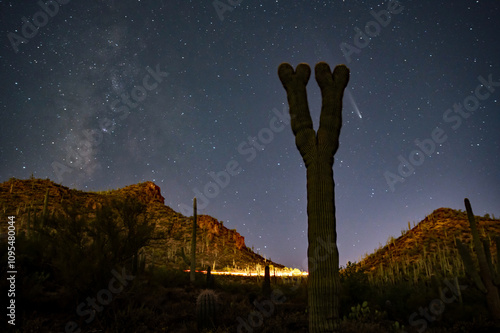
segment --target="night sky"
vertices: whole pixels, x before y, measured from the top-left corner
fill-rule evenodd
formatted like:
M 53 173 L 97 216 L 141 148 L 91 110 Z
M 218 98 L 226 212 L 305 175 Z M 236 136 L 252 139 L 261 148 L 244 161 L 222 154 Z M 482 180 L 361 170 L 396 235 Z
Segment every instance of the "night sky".
M 83 190 L 108 190 L 150 180 L 160 186 L 168 207 L 191 216 L 192 198 L 198 196 L 199 214 L 210 214 L 243 235 L 248 246 L 284 265 L 306 269 L 307 257 L 306 171 L 289 124 L 286 95 L 276 72 L 281 62 L 314 64 L 325 60 L 331 67 L 344 62 L 352 72 L 344 98 L 343 125 L 334 165 L 338 241 L 341 265 L 359 260 L 412 223 L 419 221 L 439 207 L 464 209 L 463 198 L 470 198 L 475 215 L 493 214 L 500 218 L 500 45 L 499 41 L 500 5 L 499 1 L 340 1 L 160 0 L 44 1 L 0 1 L 0 111 L 0 182 L 15 178 L 48 178 L 63 185 Z M 307 87 L 312 119 L 317 129 L 322 97 L 313 75 Z

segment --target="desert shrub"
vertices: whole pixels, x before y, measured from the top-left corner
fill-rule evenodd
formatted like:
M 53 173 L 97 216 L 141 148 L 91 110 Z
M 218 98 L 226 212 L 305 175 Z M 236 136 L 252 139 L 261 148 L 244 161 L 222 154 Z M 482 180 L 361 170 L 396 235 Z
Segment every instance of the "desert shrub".
M 34 290 L 46 290 L 47 286 L 52 285 L 53 289 L 59 290 L 61 298 L 67 298 L 77 301 L 106 285 L 112 276 L 111 272 L 112 268 L 121 271 L 121 267 L 126 267 L 130 271 L 131 259 L 141 247 L 147 245 L 154 227 L 149 222 L 145 207 L 133 199 L 112 199 L 105 203 L 93 213 L 88 213 L 76 203 L 63 205 L 62 210 L 44 219 L 43 226 L 35 217 L 30 233 L 20 234 L 18 238 L 18 264 L 22 273 L 26 278 L 21 289 L 25 292 L 26 301 L 32 301 Z
M 341 316 L 347 315 L 350 311 L 350 307 L 366 300 L 372 303 L 373 301 L 373 290 L 370 286 L 367 279 L 366 274 L 361 271 L 356 271 L 356 265 L 348 261 L 347 267 L 343 268 L 340 277 L 341 287 L 340 302 L 341 306 L 340 311 Z

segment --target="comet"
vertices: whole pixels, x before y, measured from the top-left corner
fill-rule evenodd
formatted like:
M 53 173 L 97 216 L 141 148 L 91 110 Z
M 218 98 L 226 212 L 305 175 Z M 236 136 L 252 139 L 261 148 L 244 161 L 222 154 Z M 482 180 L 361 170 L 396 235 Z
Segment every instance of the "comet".
M 362 118 L 362 116 L 356 103 L 350 91 L 348 90 L 346 90 L 346 94 L 348 97 L 351 103 L 354 110 L 359 117 L 361 120 Z

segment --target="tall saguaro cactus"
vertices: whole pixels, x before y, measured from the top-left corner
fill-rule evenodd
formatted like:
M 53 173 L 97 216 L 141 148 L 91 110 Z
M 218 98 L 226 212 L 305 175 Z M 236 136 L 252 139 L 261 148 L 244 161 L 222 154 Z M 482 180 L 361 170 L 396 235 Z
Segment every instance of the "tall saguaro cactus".
M 497 275 L 494 269 L 491 258 L 491 253 L 489 247 L 489 242 L 483 241 L 480 238 L 477 226 L 470 202 L 468 198 L 465 198 L 464 201 L 470 226 L 472 236 L 472 240 L 476 256 L 478 261 L 479 270 L 478 272 L 474 266 L 472 258 L 468 248 L 457 239 L 457 246 L 465 266 L 468 273 L 473 279 L 476 285 L 486 296 L 488 306 L 493 319 L 498 324 L 500 324 L 500 297 L 498 285 L 500 284 L 500 276 Z M 500 241 L 497 241 L 497 254 L 498 252 L 498 246 L 500 245 Z
M 190 281 L 193 282 L 195 281 L 196 255 L 196 240 L 197 218 L 197 202 L 195 197 L 193 200 L 193 228 L 192 232 L 191 253 L 190 274 Z
M 319 128 L 315 133 L 309 110 L 307 98 L 306 88 L 311 72 L 310 67 L 306 64 L 302 63 L 298 65 L 295 71 L 290 64 L 284 63 L 279 66 L 278 74 L 287 94 L 291 119 L 291 126 L 295 137 L 296 145 L 306 165 L 307 180 L 308 245 L 308 262 L 309 268 L 308 289 L 309 333 L 324 332 L 334 332 L 339 330 L 339 287 L 340 289 L 338 251 L 336 243 L 336 226 L 334 196 L 333 163 L 335 154 L 339 145 L 339 138 L 342 121 L 341 117 L 343 92 L 349 80 L 349 69 L 344 65 L 336 66 L 332 74 L 328 64 L 321 62 L 315 66 L 316 80 L 321 90 L 322 98 L 322 105 Z

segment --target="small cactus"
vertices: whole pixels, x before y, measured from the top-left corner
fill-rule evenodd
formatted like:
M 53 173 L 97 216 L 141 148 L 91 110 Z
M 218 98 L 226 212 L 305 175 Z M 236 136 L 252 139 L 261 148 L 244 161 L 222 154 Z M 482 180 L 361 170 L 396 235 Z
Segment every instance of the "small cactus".
M 216 321 L 217 305 L 217 298 L 215 292 L 212 290 L 203 290 L 196 300 L 196 311 L 197 323 L 198 331 L 202 331 L 205 329 L 211 329 L 215 328 Z
M 140 273 L 144 273 L 146 265 L 146 255 L 144 253 L 139 256 L 139 264 L 138 269 Z
M 213 276 L 211 274 L 211 267 L 209 266 L 207 266 L 207 273 L 206 280 L 207 288 L 212 289 L 214 284 Z
M 150 272 L 153 272 L 155 267 L 155 252 L 154 248 L 153 248 L 151 256 L 151 263 L 149 267 Z
M 196 240 L 197 218 L 197 202 L 195 197 L 193 200 L 193 227 L 192 231 L 191 252 L 190 273 L 190 281 L 193 282 L 195 281 L 196 258 Z
M 29 206 L 27 209 L 27 213 L 26 230 L 26 237 L 29 239 L 31 235 L 30 233 L 31 233 L 30 227 L 31 221 L 31 210 Z
M 191 262 L 187 257 L 183 246 L 182 248 L 181 246 L 180 250 L 179 255 L 183 260 L 186 265 L 190 267 L 191 263 Z
M 379 312 L 381 311 L 376 310 L 372 312 L 369 307 L 367 301 L 365 301 L 361 304 L 357 304 L 356 306 L 352 306 L 350 312 L 348 316 L 344 316 L 344 321 L 349 320 L 357 321 L 362 322 L 367 322 L 371 320 L 379 321 L 384 319 L 387 314 L 385 311 Z
M 42 228 L 45 224 L 48 216 L 48 205 L 49 193 L 49 189 L 47 189 L 46 192 L 44 199 L 43 209 L 42 216 Z
M 270 296 L 271 292 L 270 279 L 270 268 L 269 266 L 265 266 L 265 274 L 264 281 L 262 287 L 263 294 L 266 296 Z

